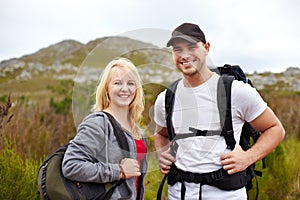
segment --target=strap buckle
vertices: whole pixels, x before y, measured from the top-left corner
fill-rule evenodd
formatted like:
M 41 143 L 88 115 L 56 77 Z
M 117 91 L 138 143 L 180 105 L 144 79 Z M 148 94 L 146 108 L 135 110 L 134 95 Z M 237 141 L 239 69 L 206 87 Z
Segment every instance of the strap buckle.
M 218 181 L 223 179 L 224 177 L 222 172 L 223 172 L 221 168 L 220 170 L 218 170 L 212 173 L 211 176 L 214 181 Z

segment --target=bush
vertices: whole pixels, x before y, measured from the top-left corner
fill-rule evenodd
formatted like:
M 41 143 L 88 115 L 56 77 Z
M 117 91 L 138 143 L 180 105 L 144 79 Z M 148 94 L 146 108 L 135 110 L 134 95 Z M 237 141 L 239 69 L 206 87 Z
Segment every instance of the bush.
M 6 139 L 5 142 L 5 146 L 0 152 L 0 176 L 1 188 L 0 199 L 11 200 L 17 200 L 32 199 L 30 200 L 38 199 L 37 188 L 37 183 L 36 179 L 38 170 L 40 163 L 35 160 L 24 160 L 16 153 L 16 149 L 15 145 L 9 145 Z

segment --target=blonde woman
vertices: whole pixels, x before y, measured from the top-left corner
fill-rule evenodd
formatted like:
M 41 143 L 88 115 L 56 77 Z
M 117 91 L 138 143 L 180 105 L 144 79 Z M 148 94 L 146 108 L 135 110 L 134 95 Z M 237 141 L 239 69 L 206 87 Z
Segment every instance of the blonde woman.
M 78 181 L 102 183 L 113 182 L 122 179 L 127 180 L 122 182 L 113 192 L 111 199 L 143 199 L 144 189 L 144 178 L 147 167 L 146 158 L 147 144 L 139 125 L 141 115 L 144 108 L 144 96 L 140 77 L 134 64 L 127 59 L 123 58 L 118 58 L 110 62 L 106 67 L 101 75 L 96 91 L 96 102 L 93 108 L 93 112 L 86 117 L 79 126 L 77 134 L 70 143 L 66 152 L 62 165 L 62 171 L 65 177 L 69 179 Z M 113 127 L 107 115 L 112 115 L 123 132 L 127 141 L 129 148 L 126 159 L 122 155 L 122 150 L 119 146 L 113 131 Z M 94 163 L 95 158 L 98 162 Z

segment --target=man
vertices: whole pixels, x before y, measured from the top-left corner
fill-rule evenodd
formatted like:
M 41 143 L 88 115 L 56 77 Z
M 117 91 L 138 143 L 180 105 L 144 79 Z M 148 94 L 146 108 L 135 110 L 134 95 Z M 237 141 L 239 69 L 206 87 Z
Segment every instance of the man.
M 237 176 L 250 165 L 263 158 L 268 154 L 283 140 L 285 133 L 283 126 L 276 116 L 263 100 L 255 89 L 239 81 L 234 80 L 232 84 L 231 97 L 231 107 L 234 136 L 237 144 L 239 144 L 239 140 L 242 128 L 245 121 L 249 122 L 251 126 L 262 133 L 262 135 L 252 148 L 244 152 L 239 145 L 236 145 L 232 151 L 227 148 L 224 137 L 219 135 L 189 137 L 176 140 L 178 147 L 176 155 L 172 154 L 169 144 L 168 131 L 166 126 L 165 113 L 165 90 L 158 96 L 155 105 L 155 110 L 154 119 L 156 123 L 156 128 L 154 138 L 161 173 L 168 174 L 171 168 L 181 172 L 191 172 L 193 178 L 200 174 L 209 173 L 222 169 L 229 176 Z M 175 95 L 175 99 L 172 117 L 173 125 L 176 135 L 191 133 L 191 128 L 199 130 L 221 130 L 220 119 L 217 104 L 217 86 L 219 75 L 211 71 L 206 64 L 206 60 L 211 44 L 207 42 L 204 34 L 197 24 L 185 23 L 176 28 L 172 33 L 172 36 L 166 46 L 172 46 L 173 61 L 182 74 L 182 79 L 179 81 Z M 247 199 L 246 188 L 243 186 L 233 190 L 226 190 L 201 182 L 182 181 L 187 177 L 176 176 L 171 182 L 169 179 L 168 196 L 169 199 L 236 199 L 238 200 Z

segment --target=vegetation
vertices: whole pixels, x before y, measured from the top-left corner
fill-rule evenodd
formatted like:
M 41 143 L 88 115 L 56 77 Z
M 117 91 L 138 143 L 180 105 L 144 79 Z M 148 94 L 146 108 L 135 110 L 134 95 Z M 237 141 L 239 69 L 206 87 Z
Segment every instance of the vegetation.
M 38 199 L 36 178 L 38 169 L 43 159 L 58 147 L 67 142 L 75 136 L 76 131 L 70 105 L 71 93 L 73 84 L 69 82 L 59 82 L 55 87 L 51 86 L 30 95 L 24 92 L 19 97 L 16 93 L 8 94 L 3 94 L 0 98 L 0 180 L 2 184 L 1 188 L 0 199 L 13 200 L 34 199 Z M 270 87 L 260 91 L 260 92 L 269 105 L 279 117 L 285 127 L 287 134 L 286 139 L 266 159 L 267 168 L 262 170 L 263 177 L 258 177 L 260 199 L 300 199 L 300 161 L 297 154 L 300 150 L 300 125 L 299 121 L 300 115 L 300 97 L 299 93 L 293 92 L 284 92 Z M 150 152 L 149 159 L 149 170 L 146 181 L 146 190 L 145 199 L 155 199 L 157 189 L 162 177 L 158 169 L 157 161 L 153 144 L 153 121 L 151 117 L 154 101 L 158 93 L 163 90 L 163 87 L 155 84 L 149 84 L 144 87 L 146 95 L 146 109 L 143 115 L 143 119 L 142 124 L 148 132 L 148 143 Z M 255 195 L 255 188 L 249 192 L 249 199 L 252 199 Z M 258 163 L 258 169 L 260 169 L 260 163 Z

